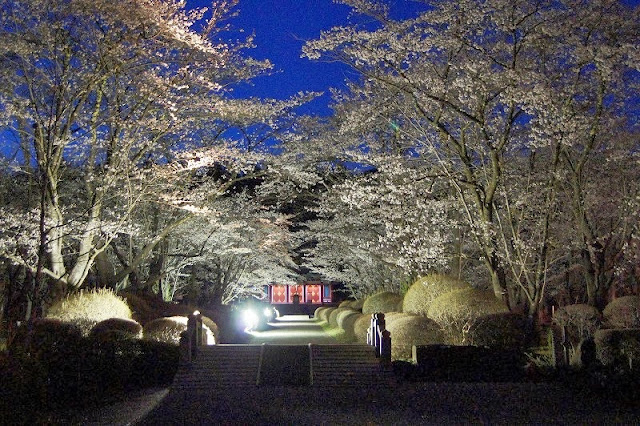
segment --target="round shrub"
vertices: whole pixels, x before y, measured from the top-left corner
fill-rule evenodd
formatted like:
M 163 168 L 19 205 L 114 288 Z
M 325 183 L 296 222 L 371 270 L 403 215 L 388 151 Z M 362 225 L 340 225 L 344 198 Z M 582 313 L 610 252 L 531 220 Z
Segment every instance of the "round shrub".
M 352 301 L 351 306 L 351 308 L 358 311 L 362 311 L 365 299 L 360 299 Z
M 598 360 L 605 366 L 616 366 L 624 368 L 633 369 L 635 364 L 640 363 L 640 329 L 601 329 L 594 332 L 594 341 L 596 348 L 596 355 Z
M 353 300 L 344 300 L 337 306 L 340 308 L 349 308 L 353 302 Z
M 321 306 L 317 308 L 316 309 L 314 312 L 314 318 L 316 319 L 320 319 L 321 313 L 325 310 L 329 308 L 326 306 Z
M 402 311 L 417 315 L 428 316 L 428 310 L 433 301 L 444 294 L 452 291 L 472 288 L 470 284 L 449 276 L 440 274 L 430 274 L 415 281 L 408 290 L 404 297 Z
M 434 300 L 430 305 L 427 316 L 437 322 L 442 328 L 445 335 L 446 343 L 455 344 L 460 344 L 464 341 L 463 330 L 467 328 L 476 319 L 483 316 L 492 314 L 509 312 L 504 303 L 496 298 L 493 292 L 471 288 L 467 288 L 446 293 Z
M 173 317 L 166 317 L 153 320 L 144 325 L 143 331 L 143 335 L 145 339 L 174 344 L 178 345 L 180 340 L 180 335 L 182 332 L 187 330 L 187 325 L 188 317 L 175 316 Z
M 444 336 L 441 327 L 434 321 L 428 318 L 422 316 L 408 315 L 400 315 L 386 323 L 386 329 L 390 332 L 392 345 L 392 360 L 406 360 L 412 358 L 412 347 L 415 345 L 422 345 L 439 344 L 444 342 Z
M 346 312 L 356 312 L 351 309 L 352 308 L 345 307 L 341 307 L 343 308 L 338 307 L 332 311 L 331 312 L 328 317 L 328 322 L 331 327 L 336 328 L 338 327 L 338 317 L 341 313 Z
M 126 301 L 122 298 L 116 295 L 112 290 L 106 289 L 96 289 L 98 290 L 85 291 L 81 290 L 66 297 L 50 306 L 47 312 L 47 317 L 77 324 L 83 328 L 83 332 L 88 333 L 95 324 L 106 319 L 114 318 L 131 319 L 132 315 L 131 311 Z
M 137 322 L 133 320 L 118 318 L 111 318 L 98 322 L 91 330 L 92 335 L 103 333 L 109 331 L 119 331 L 125 333 L 134 338 L 142 338 L 142 326 Z
M 354 336 L 357 342 L 366 343 L 367 339 L 367 331 L 370 325 L 371 319 L 371 314 L 363 314 L 355 320 L 353 328 Z
M 603 309 L 603 314 L 606 325 L 611 328 L 640 328 L 640 296 L 625 296 L 613 300 Z
M 350 338 L 355 339 L 354 329 L 354 325 L 357 319 L 363 315 L 359 312 L 354 310 L 346 310 L 339 313 L 337 317 L 337 323 L 339 328 L 345 331 L 346 336 Z
M 384 292 L 378 293 L 368 297 L 363 304 L 362 310 L 363 314 L 371 314 L 379 312 L 384 313 L 402 311 L 403 296 L 396 293 L 386 291 Z
M 330 314 L 335 310 L 338 309 L 335 307 L 328 307 L 328 308 L 320 312 L 319 317 L 321 321 L 324 321 L 328 323 Z
M 463 332 L 464 343 L 476 346 L 486 346 L 504 348 L 522 348 L 526 344 L 527 338 L 527 323 L 526 318 L 521 315 L 510 313 L 498 313 L 486 315 L 473 319 L 468 326 Z

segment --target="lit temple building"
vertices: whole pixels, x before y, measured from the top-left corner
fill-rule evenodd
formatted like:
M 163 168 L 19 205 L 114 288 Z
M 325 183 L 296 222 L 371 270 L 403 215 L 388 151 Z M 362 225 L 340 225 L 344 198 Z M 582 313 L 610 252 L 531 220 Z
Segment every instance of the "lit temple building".
M 272 305 L 283 305 L 296 304 L 319 305 L 333 303 L 333 285 L 319 282 L 313 282 L 295 285 L 286 285 L 272 284 L 267 286 L 268 299 Z

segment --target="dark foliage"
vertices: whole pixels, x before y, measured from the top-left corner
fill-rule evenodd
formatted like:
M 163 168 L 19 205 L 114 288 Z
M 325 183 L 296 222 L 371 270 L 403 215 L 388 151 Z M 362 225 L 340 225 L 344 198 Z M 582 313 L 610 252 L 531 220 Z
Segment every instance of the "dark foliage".
M 83 338 L 76 327 L 56 321 L 43 320 L 24 327 L 11 344 L 8 351 L 0 359 L 0 418 L 9 424 L 23 424 L 47 422 L 48 414 L 52 411 L 95 404 L 112 396 L 129 390 L 169 384 L 176 372 L 179 358 L 179 350 L 177 346 L 131 338 L 129 333 L 117 330 L 110 330 Z

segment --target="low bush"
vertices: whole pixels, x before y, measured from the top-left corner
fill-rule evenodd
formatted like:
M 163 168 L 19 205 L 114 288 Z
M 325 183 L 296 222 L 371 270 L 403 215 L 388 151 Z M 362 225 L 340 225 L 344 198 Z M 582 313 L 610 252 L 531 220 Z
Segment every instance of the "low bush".
M 82 327 L 84 335 L 88 334 L 95 324 L 101 321 L 112 318 L 131 319 L 132 314 L 127 302 L 112 291 L 108 289 L 99 289 L 88 291 L 81 290 L 69 295 L 65 298 L 56 302 L 49 307 L 46 314 L 47 318 L 57 319 L 66 322 L 72 322 Z
M 92 329 L 90 334 L 93 335 L 115 330 L 126 333 L 133 338 L 141 338 L 143 328 L 139 323 L 133 320 L 118 318 L 111 318 L 97 323 Z
M 144 325 L 143 330 L 143 336 L 145 339 L 178 345 L 180 340 L 180 335 L 182 332 L 187 330 L 187 317 L 179 316 L 172 317 L 166 317 L 153 320 Z
M 347 338 L 355 340 L 354 325 L 357 319 L 364 315 L 364 314 L 354 310 L 345 310 L 340 313 L 337 317 L 337 323 L 339 328 L 345 331 L 345 334 Z
M 402 310 L 403 296 L 396 293 L 386 291 L 384 292 L 378 293 L 368 297 L 363 303 L 362 312 L 364 314 L 370 314 L 379 312 L 383 313 L 392 312 L 397 312 Z
M 390 332 L 392 344 L 392 360 L 407 360 L 412 358 L 412 347 L 415 345 L 423 345 L 444 343 L 444 336 L 441 327 L 434 321 L 428 318 L 422 316 L 408 315 L 401 315 L 391 318 L 386 324 L 386 329 Z
M 365 299 L 357 299 L 359 300 L 354 300 L 351 304 L 351 308 L 358 311 L 362 311 Z
M 525 367 L 526 361 L 521 351 L 498 348 L 494 348 L 471 346 L 429 345 L 416 347 L 416 367 L 413 372 L 415 379 L 424 381 L 471 382 L 517 382 L 525 380 Z
M 417 315 L 428 316 L 428 310 L 434 300 L 446 293 L 457 290 L 467 289 L 471 288 L 470 284 L 449 276 L 440 274 L 431 274 L 420 278 L 411 285 L 404 297 L 402 311 Z
M 604 366 L 613 367 L 626 370 L 640 370 L 640 333 L 640 329 L 601 329 L 594 332 L 594 340 L 597 358 Z
M 341 313 L 346 312 L 356 312 L 351 309 L 352 308 L 345 307 L 341 307 L 343 308 L 338 307 L 332 311 L 331 312 L 328 317 L 328 322 L 331 327 L 335 328 L 339 327 L 338 322 L 338 317 Z
M 443 294 L 432 302 L 429 308 L 427 316 L 437 322 L 442 328 L 445 335 L 445 342 L 451 344 L 461 344 L 464 340 L 464 330 L 468 328 L 473 321 L 480 317 L 492 314 L 509 312 L 504 303 L 496 298 L 493 292 L 471 288 L 453 291 Z
M 471 320 L 468 327 L 463 330 L 463 342 L 468 345 L 518 349 L 519 348 L 524 348 L 528 341 L 527 324 L 527 320 L 524 316 L 512 313 L 499 313 L 481 316 Z
M 603 314 L 605 325 L 610 328 L 640 328 L 640 296 L 625 296 L 613 300 L 603 309 Z
M 326 306 L 321 306 L 317 308 L 316 309 L 314 312 L 314 318 L 316 319 L 320 319 L 320 316 L 322 312 L 329 308 Z
M 370 325 L 371 319 L 371 314 L 363 314 L 354 321 L 353 330 L 354 336 L 357 342 L 363 343 L 367 343 L 367 331 Z
M 338 308 L 334 307 L 329 307 L 326 309 L 321 311 L 319 315 L 319 319 L 328 323 L 330 314 L 335 310 Z
M 352 303 L 353 303 L 353 300 L 348 299 L 343 301 L 337 306 L 340 308 L 350 308 Z

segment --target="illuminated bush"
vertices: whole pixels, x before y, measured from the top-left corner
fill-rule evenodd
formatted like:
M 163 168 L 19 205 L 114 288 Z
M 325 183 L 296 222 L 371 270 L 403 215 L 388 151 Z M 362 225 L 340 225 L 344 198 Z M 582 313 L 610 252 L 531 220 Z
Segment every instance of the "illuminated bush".
M 358 311 L 352 310 L 346 310 L 339 313 L 337 317 L 337 323 L 339 328 L 345 331 L 346 336 L 352 339 L 355 339 L 354 325 L 357 319 L 364 315 Z
M 445 337 L 446 343 L 455 344 L 462 344 L 464 340 L 463 330 L 467 329 L 477 318 L 492 314 L 508 312 L 508 310 L 504 303 L 496 298 L 493 292 L 471 288 L 467 288 L 446 293 L 435 299 L 430 305 L 427 316 L 435 321 L 442 327 Z
M 362 316 L 358 317 L 354 322 L 353 330 L 356 341 L 362 343 L 366 343 L 367 339 L 367 331 L 370 325 L 371 319 L 371 314 L 362 314 Z
M 109 318 L 111 319 L 104 320 L 98 323 L 92 328 L 91 333 L 93 335 L 111 331 L 117 331 L 122 332 L 134 338 L 142 338 L 142 326 L 137 322 L 133 320 L 118 318 Z
M 327 309 L 323 310 L 319 313 L 319 319 L 328 323 L 330 314 L 335 310 L 338 308 L 334 307 L 328 307 Z
M 412 347 L 415 345 L 422 345 L 439 344 L 444 342 L 444 335 L 440 326 L 434 321 L 426 317 L 413 315 L 398 315 L 389 319 L 386 324 L 386 329 L 391 333 L 392 349 L 392 360 L 407 360 L 412 358 Z
M 53 304 L 47 311 L 47 318 L 58 319 L 65 322 L 71 322 L 80 326 L 86 335 L 95 324 L 101 321 L 112 318 L 131 319 L 132 314 L 127 302 L 112 291 L 107 289 L 99 289 L 90 291 L 80 291 L 69 295 L 65 298 Z
M 180 336 L 182 332 L 187 330 L 188 317 L 184 316 L 173 316 L 160 318 L 150 321 L 143 326 L 143 337 L 148 340 L 151 340 L 178 345 L 180 341 Z M 213 321 L 205 316 L 202 316 L 203 330 L 207 337 L 207 344 L 214 344 L 218 338 L 218 327 Z
M 362 311 L 365 299 L 357 299 L 359 300 L 354 300 L 351 304 L 351 308 L 358 311 Z
M 428 316 L 428 311 L 430 306 L 434 300 L 446 293 L 457 290 L 467 289 L 472 288 L 468 283 L 446 275 L 436 274 L 431 274 L 419 279 L 411 285 L 404 297 L 402 311 L 408 313 L 424 316 Z
M 319 319 L 321 318 L 321 312 L 329 308 L 326 306 L 321 306 L 316 309 L 314 313 L 314 318 Z
M 339 307 L 331 311 L 328 317 L 328 322 L 331 327 L 335 328 L 339 327 L 338 322 L 338 317 L 341 313 L 346 312 L 356 312 L 351 309 L 352 308 L 344 307 Z
M 613 300 L 603 309 L 603 314 L 606 325 L 611 328 L 640 328 L 640 296 L 625 296 Z
M 390 292 L 381 292 L 368 297 L 363 303 L 362 312 L 364 314 L 370 314 L 379 312 L 384 313 L 401 311 L 403 299 L 402 295 Z
M 187 330 L 187 324 L 188 318 L 183 316 L 176 316 L 172 317 L 166 317 L 153 320 L 144 325 L 143 330 L 143 335 L 145 339 L 174 344 L 179 344 L 181 333 Z
M 521 315 L 510 313 L 499 313 L 481 316 L 472 320 L 467 328 L 463 330 L 463 340 L 465 344 L 477 346 L 486 346 L 502 348 L 521 348 L 526 344 L 527 338 L 527 323 L 526 318 Z
M 337 306 L 340 308 L 349 308 L 353 302 L 353 300 L 344 300 Z

